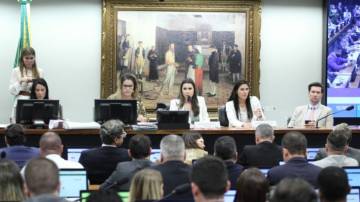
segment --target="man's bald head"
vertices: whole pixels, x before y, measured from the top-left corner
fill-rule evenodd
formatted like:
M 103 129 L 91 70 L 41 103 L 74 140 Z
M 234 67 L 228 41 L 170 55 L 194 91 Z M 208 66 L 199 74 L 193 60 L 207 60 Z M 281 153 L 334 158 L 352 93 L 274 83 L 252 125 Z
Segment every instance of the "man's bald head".
M 56 154 L 61 155 L 63 151 L 63 147 L 62 142 L 58 134 L 54 132 L 45 132 L 41 137 L 39 143 L 41 154 L 43 156 L 45 156 L 51 154 Z

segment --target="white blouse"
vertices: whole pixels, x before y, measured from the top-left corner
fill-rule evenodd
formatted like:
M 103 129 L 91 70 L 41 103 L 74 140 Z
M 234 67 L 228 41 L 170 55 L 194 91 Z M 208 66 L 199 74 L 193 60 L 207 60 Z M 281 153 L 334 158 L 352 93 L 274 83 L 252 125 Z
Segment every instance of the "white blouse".
M 199 115 L 198 115 L 200 123 L 201 122 L 209 122 L 209 116 L 207 110 L 207 108 L 204 97 L 200 96 L 197 96 L 199 107 Z M 170 110 L 185 110 L 184 108 L 180 108 L 180 99 L 172 99 L 170 102 Z M 191 122 L 191 118 L 189 115 L 189 123 Z
M 226 104 L 226 109 L 227 117 L 229 122 L 229 126 L 232 127 L 243 127 L 243 126 L 245 122 L 260 121 L 265 120 L 265 117 L 263 112 L 262 107 L 259 100 L 256 96 L 250 96 L 250 102 L 253 113 L 253 117 L 252 120 L 249 120 L 247 116 L 247 112 L 246 108 L 238 108 L 240 109 L 238 114 L 239 120 L 236 115 L 236 111 L 234 106 L 234 102 L 232 101 L 228 101 Z M 260 118 L 257 117 L 254 112 L 254 111 L 258 109 L 262 109 L 261 110 L 262 117 Z
M 12 95 L 16 96 L 16 98 L 27 99 L 22 96 L 20 96 L 18 95 L 20 91 L 25 91 L 30 92 L 32 84 L 32 82 L 21 82 L 21 74 L 20 69 L 21 68 L 17 67 L 13 69 L 12 72 L 10 80 L 9 90 Z M 29 77 L 33 77 L 31 69 L 24 68 L 23 73 L 25 76 Z M 41 78 L 43 78 L 43 73 L 42 69 L 38 68 L 39 76 Z M 27 97 L 28 100 L 28 96 L 24 96 Z

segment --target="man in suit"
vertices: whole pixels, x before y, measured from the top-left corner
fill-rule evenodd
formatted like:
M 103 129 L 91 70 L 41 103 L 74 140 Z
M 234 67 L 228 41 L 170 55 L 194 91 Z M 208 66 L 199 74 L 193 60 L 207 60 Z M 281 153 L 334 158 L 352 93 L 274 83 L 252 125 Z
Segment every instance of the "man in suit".
M 295 132 L 290 132 L 286 133 L 282 140 L 283 158 L 286 163 L 282 165 L 270 169 L 267 175 L 270 185 L 275 185 L 285 178 L 301 178 L 305 180 L 317 188 L 317 178 L 321 168 L 307 162 L 306 157 L 307 140 L 305 136 L 299 132 L 293 131 Z
M 38 148 L 31 147 L 25 146 L 25 140 L 26 140 L 23 126 L 19 124 L 12 124 L 8 126 L 7 126 L 4 133 L 6 146 L 8 147 L 0 149 L 1 158 L 3 158 L 8 159 L 13 161 L 21 168 L 25 165 L 27 161 L 35 157 L 39 157 L 40 153 Z
M 59 197 L 60 186 L 59 175 L 59 171 L 57 165 L 52 161 L 46 158 L 42 158 L 37 158 L 30 160 L 25 169 L 24 180 L 25 178 L 26 195 L 30 198 L 25 201 L 28 202 L 38 202 L 43 201 L 62 202 L 66 202 L 66 200 Z
M 214 148 L 214 155 L 219 158 L 223 160 L 226 166 L 230 182 L 231 182 L 231 189 L 236 189 L 236 182 L 239 176 L 243 170 L 243 166 L 240 165 L 236 163 L 238 155 L 237 150 L 236 143 L 233 137 L 228 136 L 224 136 L 219 138 L 215 141 Z
M 312 128 L 316 126 L 316 122 L 321 118 L 330 115 L 324 119 L 323 119 L 318 122 L 318 127 L 325 128 L 333 128 L 333 116 L 331 115 L 332 111 L 330 108 L 325 106 L 320 103 L 323 95 L 324 88 L 321 83 L 317 82 L 313 82 L 308 85 L 309 99 L 310 103 L 308 105 L 298 106 L 295 110 L 287 127 L 292 127 L 299 128 L 308 127 Z
M 352 131 L 345 122 L 341 124 L 338 124 L 338 125 L 334 127 L 334 131 L 338 131 L 344 135 L 346 137 L 347 141 L 347 150 L 345 151 L 345 155 L 351 158 L 356 159 L 359 163 L 360 161 L 360 150 L 349 146 L 351 142 L 352 138 Z M 319 160 L 325 158 L 327 155 L 325 148 L 321 148 L 314 159 Z
M 347 144 L 347 139 L 343 133 L 339 130 L 334 130 L 328 135 L 327 140 L 325 145 L 326 151 L 326 152 L 328 156 L 320 160 L 313 162 L 312 163 L 322 168 L 328 167 L 331 166 L 343 167 L 354 166 L 359 166 L 358 161 L 352 158 L 346 156 L 345 153 L 348 147 Z
M 100 184 L 104 182 L 111 174 L 115 170 L 116 166 L 119 162 L 130 161 L 131 159 L 128 154 L 127 150 L 123 148 L 118 148 L 123 144 L 123 140 L 126 136 L 126 132 L 124 130 L 124 124 L 119 120 L 109 120 L 102 125 L 100 131 L 100 137 L 102 141 L 102 146 L 98 148 L 94 148 L 89 150 L 83 151 L 78 161 L 85 167 L 91 184 Z
M 261 124 L 256 128 L 255 135 L 255 141 L 256 145 L 246 145 L 243 150 L 242 154 L 240 156 L 239 160 L 240 164 L 246 167 L 271 167 L 279 165 L 279 162 L 283 160 L 282 155 L 282 148 L 274 143 L 273 142 L 275 138 L 273 128 L 268 124 Z
M 170 193 L 177 187 L 184 184 L 190 183 L 189 174 L 190 176 L 191 167 L 185 163 L 184 164 L 185 158 L 185 145 L 183 140 L 180 136 L 174 135 L 170 135 L 163 137 L 160 143 L 160 152 L 161 164 L 157 165 L 152 168 L 160 172 L 163 178 L 164 188 L 164 196 Z M 171 200 L 182 199 L 180 200 L 192 199 L 192 195 L 190 189 L 186 193 L 172 197 L 171 196 Z
M 224 195 L 226 191 L 230 188 L 230 181 L 229 183 L 226 167 L 222 160 L 212 156 L 207 156 L 198 160 L 193 166 L 191 174 L 191 187 L 193 196 L 195 202 L 218 201 L 224 201 Z
M 99 188 L 105 190 L 115 186 L 118 190 L 129 190 L 131 180 L 134 174 L 138 171 L 145 168 L 153 165 L 153 163 L 148 159 L 151 153 L 151 142 L 149 137 L 142 135 L 136 135 L 130 138 L 129 145 L 129 149 L 128 151 L 129 155 L 132 159 L 132 161 L 127 161 L 118 163 L 115 171 L 111 175 Z

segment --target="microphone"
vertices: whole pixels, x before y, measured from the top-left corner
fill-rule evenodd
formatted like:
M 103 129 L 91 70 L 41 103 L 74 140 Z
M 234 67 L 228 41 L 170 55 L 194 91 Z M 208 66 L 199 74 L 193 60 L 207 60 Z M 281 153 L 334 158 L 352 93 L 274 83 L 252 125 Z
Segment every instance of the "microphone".
M 103 188 L 103 190 L 109 190 L 118 186 L 120 186 L 127 183 L 128 181 L 129 183 L 129 177 L 126 177 L 122 178 L 116 181 L 110 185 L 106 187 Z
M 350 111 L 354 109 L 354 105 L 349 105 L 351 106 L 348 106 L 344 109 L 333 112 L 324 116 L 320 118 L 316 121 L 316 128 L 320 128 L 318 126 L 319 121 L 326 118 L 327 117 L 331 115 L 332 115 L 345 111 Z
M 171 196 L 183 194 L 191 190 L 191 186 L 190 183 L 187 183 L 180 185 L 176 187 L 173 191 L 165 196 L 161 199 L 155 202 L 157 202 L 162 201 L 167 199 L 171 197 Z

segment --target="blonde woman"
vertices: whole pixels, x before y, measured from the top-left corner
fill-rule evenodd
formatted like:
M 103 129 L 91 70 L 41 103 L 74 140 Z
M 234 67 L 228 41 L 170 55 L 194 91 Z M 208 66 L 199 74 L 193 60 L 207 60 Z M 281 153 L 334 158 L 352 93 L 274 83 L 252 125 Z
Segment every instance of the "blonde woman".
M 20 174 L 20 171 L 18 166 L 12 161 L 4 159 L 0 160 L 0 201 L 14 201 L 12 202 L 22 201 L 25 199 L 23 187 L 23 180 Z
M 149 200 L 160 200 L 163 196 L 163 180 L 161 175 L 159 171 L 154 170 L 150 169 L 145 169 L 136 173 L 133 178 L 130 187 L 129 202 L 131 202 Z

